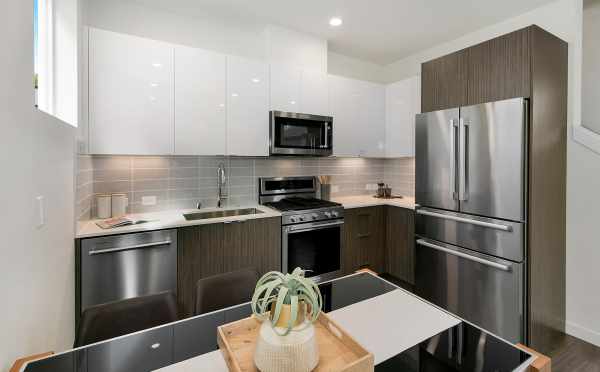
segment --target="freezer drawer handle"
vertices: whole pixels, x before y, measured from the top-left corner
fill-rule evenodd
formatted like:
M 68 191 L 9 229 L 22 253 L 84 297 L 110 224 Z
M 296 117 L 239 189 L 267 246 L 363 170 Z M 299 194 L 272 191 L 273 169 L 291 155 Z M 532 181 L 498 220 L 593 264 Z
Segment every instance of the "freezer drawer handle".
M 501 264 L 474 256 L 457 251 L 450 249 L 434 244 L 428 242 L 422 239 L 417 240 L 417 244 L 424 246 L 447 253 L 448 254 L 460 257 L 469 260 L 501 270 L 508 272 L 511 272 L 511 267 L 506 265 Z
M 112 253 L 121 251 L 138 249 L 158 246 L 165 245 L 171 245 L 171 240 L 162 241 L 135 245 L 121 247 L 90 251 L 89 254 L 90 256 L 100 254 Z
M 458 222 L 471 224 L 479 226 L 484 227 L 510 232 L 512 231 L 512 227 L 510 226 L 493 223 L 475 220 L 461 217 L 432 212 L 427 211 L 419 209 L 416 214 L 420 214 L 450 220 Z

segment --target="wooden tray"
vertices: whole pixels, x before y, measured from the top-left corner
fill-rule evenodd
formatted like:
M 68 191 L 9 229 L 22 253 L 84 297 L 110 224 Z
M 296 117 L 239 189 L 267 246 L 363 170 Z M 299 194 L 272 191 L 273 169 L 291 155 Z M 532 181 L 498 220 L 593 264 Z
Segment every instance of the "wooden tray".
M 324 313 L 320 313 L 318 320 L 314 323 L 320 357 L 318 365 L 314 371 L 318 372 L 331 371 L 354 372 L 374 372 L 374 357 Z M 218 345 L 231 372 L 251 372 L 258 371 L 254 364 L 254 351 L 261 323 L 254 316 L 218 327 Z

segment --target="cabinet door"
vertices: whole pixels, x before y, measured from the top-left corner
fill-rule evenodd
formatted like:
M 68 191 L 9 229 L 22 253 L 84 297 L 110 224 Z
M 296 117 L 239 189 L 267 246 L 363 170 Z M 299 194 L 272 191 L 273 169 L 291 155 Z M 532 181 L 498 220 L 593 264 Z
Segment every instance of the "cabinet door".
M 227 149 L 228 155 L 251 156 L 268 156 L 269 127 L 268 66 L 262 62 L 229 56 L 227 60 Z
M 386 271 L 390 274 L 408 283 L 414 284 L 415 247 L 414 226 L 414 211 L 407 209 L 396 207 L 387 207 L 386 224 Z
M 385 210 L 381 207 L 368 207 L 351 209 L 345 211 L 345 226 L 344 255 L 343 260 L 345 273 L 351 273 L 361 268 L 369 268 L 376 272 L 383 272 L 385 255 L 385 239 L 384 235 L 385 227 Z
M 95 29 L 90 29 L 89 54 L 89 104 L 90 152 L 96 154 L 171 154 L 173 145 L 173 49 L 170 45 L 152 40 Z
M 281 223 L 279 218 L 267 218 L 263 219 L 253 219 L 225 224 L 224 244 L 223 249 L 225 258 L 224 265 L 224 271 L 227 272 L 248 268 L 256 268 L 261 275 L 269 271 L 281 269 Z
M 386 128 L 385 132 L 386 142 L 386 157 L 411 157 L 415 156 L 415 117 L 420 111 L 420 86 L 421 80 L 420 75 L 412 78 L 406 79 L 386 86 L 386 101 L 385 105 L 386 113 L 385 117 L 386 121 Z
M 178 300 L 181 317 L 194 316 L 196 284 L 199 279 L 214 275 L 219 274 L 224 272 L 224 255 L 223 248 L 224 230 L 222 222 L 221 224 L 211 224 L 182 228 L 178 229 Z
M 333 116 L 333 153 L 337 156 L 356 156 L 359 154 L 357 130 L 359 123 L 358 118 L 361 100 L 359 88 L 352 79 L 329 75 L 329 84 L 331 109 Z
M 329 101 L 328 78 L 327 74 L 320 71 L 310 70 L 305 69 L 302 73 L 300 92 L 301 112 L 316 115 L 330 116 Z
M 300 92 L 301 88 L 301 81 L 302 73 L 301 69 L 277 64 L 272 64 L 270 67 L 270 102 L 271 110 L 274 110 L 288 112 L 301 112 L 301 96 Z
M 226 155 L 226 57 L 223 55 L 189 47 L 175 46 L 175 67 L 175 114 L 174 149 L 176 155 Z
M 471 105 L 519 97 L 530 97 L 530 44 L 529 32 L 530 28 L 526 28 L 488 41 L 468 49 L 468 96 L 467 105 Z
M 467 51 L 461 51 L 430 61 L 422 64 L 422 112 L 428 112 L 458 107 L 466 104 L 467 100 Z
M 355 124 L 354 129 L 356 133 L 355 140 L 359 150 L 358 156 L 373 157 L 383 157 L 385 154 L 385 89 L 384 85 L 361 81 L 357 81 L 360 93 L 359 98 L 360 100 L 359 105 L 360 109 L 359 116 L 359 122 Z

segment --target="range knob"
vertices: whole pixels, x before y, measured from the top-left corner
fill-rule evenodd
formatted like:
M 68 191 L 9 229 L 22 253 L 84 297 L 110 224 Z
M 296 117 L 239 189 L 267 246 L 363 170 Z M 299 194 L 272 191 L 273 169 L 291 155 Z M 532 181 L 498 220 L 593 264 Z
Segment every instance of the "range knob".
M 325 212 L 324 213 L 325 217 L 330 218 L 332 217 L 332 213 L 328 211 L 327 211 Z
M 298 217 L 299 221 L 304 221 L 305 219 L 305 217 L 304 216 L 300 216 Z
M 311 216 L 312 219 L 315 220 L 319 218 L 317 217 L 319 217 L 317 213 L 313 213 Z
M 294 223 L 298 222 L 297 218 L 295 216 L 291 216 L 293 217 L 290 217 L 290 221 L 293 223 Z
M 339 213 L 337 211 L 333 211 L 332 213 L 333 217 L 337 217 L 335 218 L 339 217 Z

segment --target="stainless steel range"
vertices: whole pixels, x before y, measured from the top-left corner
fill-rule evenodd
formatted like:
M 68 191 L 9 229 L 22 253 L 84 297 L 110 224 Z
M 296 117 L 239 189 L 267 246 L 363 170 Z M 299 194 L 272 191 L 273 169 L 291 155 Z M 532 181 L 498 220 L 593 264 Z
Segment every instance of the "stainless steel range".
M 344 209 L 341 204 L 317 198 L 317 177 L 286 177 L 282 178 L 259 178 L 259 203 L 280 211 L 282 215 L 282 271 L 290 272 L 297 267 L 308 270 L 307 276 L 312 277 L 317 282 L 341 276 L 341 256 L 343 241 Z

